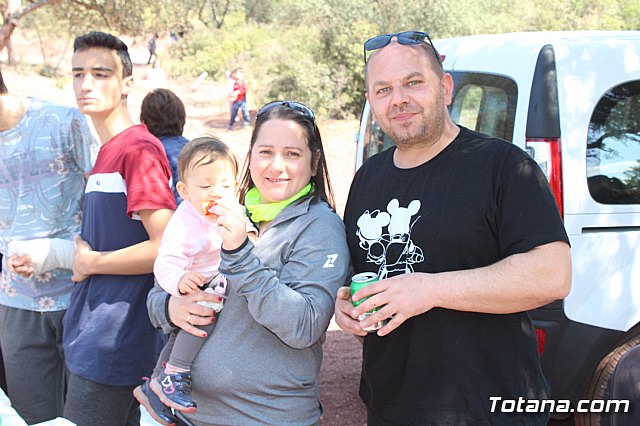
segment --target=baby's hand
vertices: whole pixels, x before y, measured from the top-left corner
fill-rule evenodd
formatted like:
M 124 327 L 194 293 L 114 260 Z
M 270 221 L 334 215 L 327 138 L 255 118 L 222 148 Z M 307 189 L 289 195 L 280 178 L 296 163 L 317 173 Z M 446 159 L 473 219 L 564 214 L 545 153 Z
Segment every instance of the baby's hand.
M 192 294 L 200 291 L 200 287 L 205 283 L 205 277 L 201 274 L 197 272 L 186 272 L 182 277 L 179 282 L 178 287 L 180 294 Z

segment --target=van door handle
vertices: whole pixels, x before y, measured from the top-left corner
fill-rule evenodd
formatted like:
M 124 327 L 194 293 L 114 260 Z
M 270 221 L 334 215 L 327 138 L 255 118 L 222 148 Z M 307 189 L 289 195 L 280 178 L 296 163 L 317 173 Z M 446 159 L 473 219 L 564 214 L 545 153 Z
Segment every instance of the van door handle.
M 609 227 L 582 227 L 582 234 L 599 233 L 627 232 L 640 231 L 640 226 L 613 226 Z

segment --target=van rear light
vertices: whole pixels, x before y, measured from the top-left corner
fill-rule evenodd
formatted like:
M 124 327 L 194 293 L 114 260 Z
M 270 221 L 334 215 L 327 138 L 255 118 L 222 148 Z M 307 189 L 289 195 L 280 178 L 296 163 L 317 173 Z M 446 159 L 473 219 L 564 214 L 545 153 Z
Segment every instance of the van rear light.
M 562 168 L 561 145 L 560 139 L 538 139 L 528 138 L 526 141 L 526 150 L 529 154 L 538 164 L 546 176 L 557 203 L 562 218 L 564 211 L 563 201 Z
M 537 328 L 536 327 L 535 332 L 537 339 L 538 355 L 542 355 L 544 351 L 546 343 L 546 333 L 545 329 Z

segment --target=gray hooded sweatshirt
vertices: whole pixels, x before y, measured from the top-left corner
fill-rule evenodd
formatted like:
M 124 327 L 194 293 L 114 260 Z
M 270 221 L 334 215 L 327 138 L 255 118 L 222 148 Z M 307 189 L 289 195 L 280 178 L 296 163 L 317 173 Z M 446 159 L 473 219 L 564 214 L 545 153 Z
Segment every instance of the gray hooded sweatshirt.
M 205 343 L 193 365 L 193 396 L 198 404 L 198 411 L 189 417 L 196 425 L 312 425 L 318 423 L 322 412 L 317 378 L 322 360 L 322 337 L 332 317 L 337 289 L 348 282 L 350 261 L 343 222 L 319 197 L 308 197 L 279 213 L 263 232 L 255 245 L 249 242 L 234 252 L 223 252 L 219 271 L 228 278 L 227 299 L 218 319 L 216 327 Z M 149 294 L 147 305 L 152 323 L 166 332 L 172 331 L 172 325 L 167 321 L 165 307 L 168 295 L 157 285 Z

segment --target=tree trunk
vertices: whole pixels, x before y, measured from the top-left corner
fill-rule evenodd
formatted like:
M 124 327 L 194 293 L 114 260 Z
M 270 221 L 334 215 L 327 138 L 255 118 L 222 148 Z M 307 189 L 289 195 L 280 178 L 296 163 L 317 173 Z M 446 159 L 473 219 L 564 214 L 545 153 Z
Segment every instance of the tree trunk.
M 11 20 L 11 15 L 4 16 L 4 21 L 0 29 L 0 52 L 9 45 L 10 38 L 14 30 L 18 23 L 12 19 Z
M 31 3 L 16 11 L 9 11 L 4 17 L 3 23 L 0 27 L 0 52 L 9 45 L 11 36 L 19 21 L 22 17 L 34 11 L 43 6 L 56 3 L 61 0 L 41 0 L 34 3 Z

